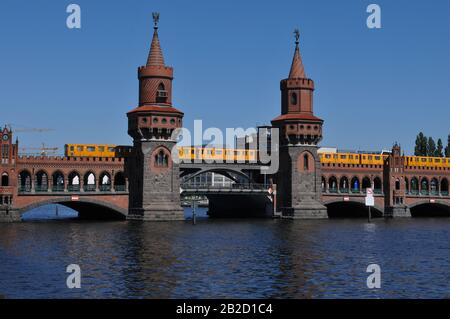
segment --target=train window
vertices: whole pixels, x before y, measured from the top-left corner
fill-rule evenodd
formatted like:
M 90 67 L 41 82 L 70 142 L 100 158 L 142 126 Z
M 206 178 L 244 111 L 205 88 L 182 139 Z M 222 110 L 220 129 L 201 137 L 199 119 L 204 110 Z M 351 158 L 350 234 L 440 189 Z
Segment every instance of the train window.
M 377 160 L 377 161 L 381 159 L 381 157 L 379 156 L 375 156 L 375 160 Z
M 83 152 L 83 146 L 78 146 L 77 149 L 77 151 L 81 152 L 82 150 Z
M 435 159 L 435 163 L 440 163 L 440 159 Z
M 353 155 L 349 155 L 349 159 L 353 159 Z
M 326 154 L 325 157 L 325 158 L 330 159 L 331 157 L 331 155 L 330 154 Z
M 96 151 L 95 150 L 95 146 L 88 146 L 87 149 L 87 151 L 92 152 Z
M 341 155 L 340 158 L 342 159 L 346 159 L 346 155 Z
M 70 146 L 70 151 L 74 151 L 74 146 Z
M 114 152 L 115 150 L 115 148 L 113 147 L 109 147 L 108 150 L 110 152 Z
M 423 162 L 426 162 L 426 158 L 421 158 L 422 163 Z

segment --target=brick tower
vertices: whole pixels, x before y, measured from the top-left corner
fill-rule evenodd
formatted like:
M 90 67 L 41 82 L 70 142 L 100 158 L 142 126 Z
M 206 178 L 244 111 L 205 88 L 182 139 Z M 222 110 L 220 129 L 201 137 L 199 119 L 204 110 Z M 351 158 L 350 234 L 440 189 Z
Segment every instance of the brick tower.
M 315 116 L 313 112 L 313 100 L 314 82 L 306 76 L 299 49 L 299 31 L 295 30 L 296 43 L 294 55 L 288 79 L 281 80 L 280 84 L 281 94 L 281 115 L 272 120 L 272 125 L 279 129 L 280 139 L 280 169 L 277 175 L 278 197 L 278 209 L 281 209 L 283 217 L 297 219 L 306 219 L 327 218 L 327 208 L 321 204 L 321 174 L 320 161 L 317 153 L 318 145 L 322 138 L 322 128 L 323 120 Z
M 126 168 L 129 179 L 129 219 L 162 221 L 171 220 L 184 220 L 184 215 L 180 203 L 180 196 L 179 167 L 177 163 L 173 162 L 171 152 L 176 143 L 172 135 L 175 129 L 182 127 L 183 113 L 172 106 L 172 90 L 173 68 L 165 65 L 158 35 L 158 27 L 159 13 L 153 13 L 154 33 L 146 65 L 138 68 L 139 90 L 139 106 L 133 110 L 127 113 L 128 119 L 128 133 L 133 139 L 133 150 L 127 159 Z
M 406 186 L 404 169 L 405 165 L 405 157 L 401 155 L 401 148 L 396 142 L 392 149 L 392 151 L 388 158 L 385 159 L 383 168 L 385 197 L 385 216 L 390 217 L 411 217 L 411 213 L 406 203 L 406 191 L 405 186 Z

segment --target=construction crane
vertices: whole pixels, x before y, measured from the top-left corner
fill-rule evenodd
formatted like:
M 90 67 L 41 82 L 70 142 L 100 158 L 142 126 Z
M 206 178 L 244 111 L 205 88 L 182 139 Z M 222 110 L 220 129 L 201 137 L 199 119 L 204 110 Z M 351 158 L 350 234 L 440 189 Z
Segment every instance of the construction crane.
M 35 147 L 29 147 L 19 148 L 19 151 L 23 151 L 26 153 L 24 154 L 35 155 L 37 154 L 43 156 L 51 155 L 55 155 L 56 153 L 59 149 L 58 147 L 46 147 L 44 143 L 41 144 L 43 145 L 39 148 Z M 34 152 L 28 153 L 28 151 L 40 151 L 38 152 Z
M 15 125 L 8 123 L 10 124 L 6 124 L 6 125 L 11 131 L 13 126 L 15 126 L 19 127 L 20 128 L 16 128 L 15 127 L 14 132 L 22 133 L 23 132 L 28 133 L 26 132 L 39 133 L 54 131 L 54 129 L 48 128 L 34 128 L 20 127 L 21 126 L 19 125 Z
M 13 130 L 16 132 L 35 132 L 40 133 L 45 132 L 54 131 L 54 129 L 46 128 L 24 128 L 20 129 L 21 128 Z

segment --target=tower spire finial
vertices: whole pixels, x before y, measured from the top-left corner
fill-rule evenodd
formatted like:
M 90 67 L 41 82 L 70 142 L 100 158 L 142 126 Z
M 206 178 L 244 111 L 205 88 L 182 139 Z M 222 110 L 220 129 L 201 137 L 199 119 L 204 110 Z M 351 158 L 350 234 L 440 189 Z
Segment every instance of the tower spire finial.
M 300 32 L 298 28 L 297 27 L 294 31 L 295 40 L 296 47 L 298 47 L 300 35 Z
M 152 15 L 154 23 L 154 29 L 158 29 L 159 15 L 159 13 L 157 12 L 153 12 Z
M 147 61 L 147 66 L 164 66 L 164 60 L 162 51 L 159 40 L 158 33 L 158 28 L 159 18 L 160 16 L 158 12 L 154 12 L 152 13 L 154 24 L 154 32 L 150 50 Z
M 289 78 L 306 78 L 304 68 L 300 54 L 299 47 L 299 42 L 300 34 L 299 29 L 296 28 L 294 31 L 295 41 L 296 47 L 295 45 L 295 50 L 293 59 L 289 75 Z

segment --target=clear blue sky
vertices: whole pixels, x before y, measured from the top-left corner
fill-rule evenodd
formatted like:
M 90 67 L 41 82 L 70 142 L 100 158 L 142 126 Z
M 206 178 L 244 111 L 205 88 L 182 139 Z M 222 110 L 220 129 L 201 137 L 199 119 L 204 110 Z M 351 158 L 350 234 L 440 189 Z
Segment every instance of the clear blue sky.
M 19 1 L 3 0 L 0 11 L 0 123 L 10 123 L 24 127 L 53 128 L 53 132 L 35 134 L 22 132 L 19 136 L 22 146 L 39 146 L 41 142 L 60 147 L 67 143 L 102 143 L 131 144 L 127 129 L 126 112 L 137 106 L 138 86 L 135 68 L 145 63 L 152 34 L 151 11 L 160 11 L 160 37 L 166 63 L 175 68 L 174 105 L 185 112 L 184 126 L 191 128 L 194 119 L 203 119 L 204 126 L 227 127 L 248 127 L 269 122 L 280 113 L 279 81 L 287 77 L 294 48 L 292 32 L 296 26 L 301 29 L 301 50 L 307 74 L 316 82 L 315 113 L 326 121 L 322 145 L 351 149 L 378 149 L 391 147 L 394 141 L 399 141 L 407 152 L 412 151 L 416 133 L 421 130 L 426 134 L 445 139 L 450 132 L 450 26 L 448 22 L 450 2 L 445 0 L 423 1 L 309 1 L 256 1 L 174 0 L 84 1 Z M 366 6 L 375 2 L 382 7 L 382 30 L 369 30 L 366 26 Z M 66 6 L 71 3 L 80 4 L 82 11 L 82 30 L 66 29 Z

